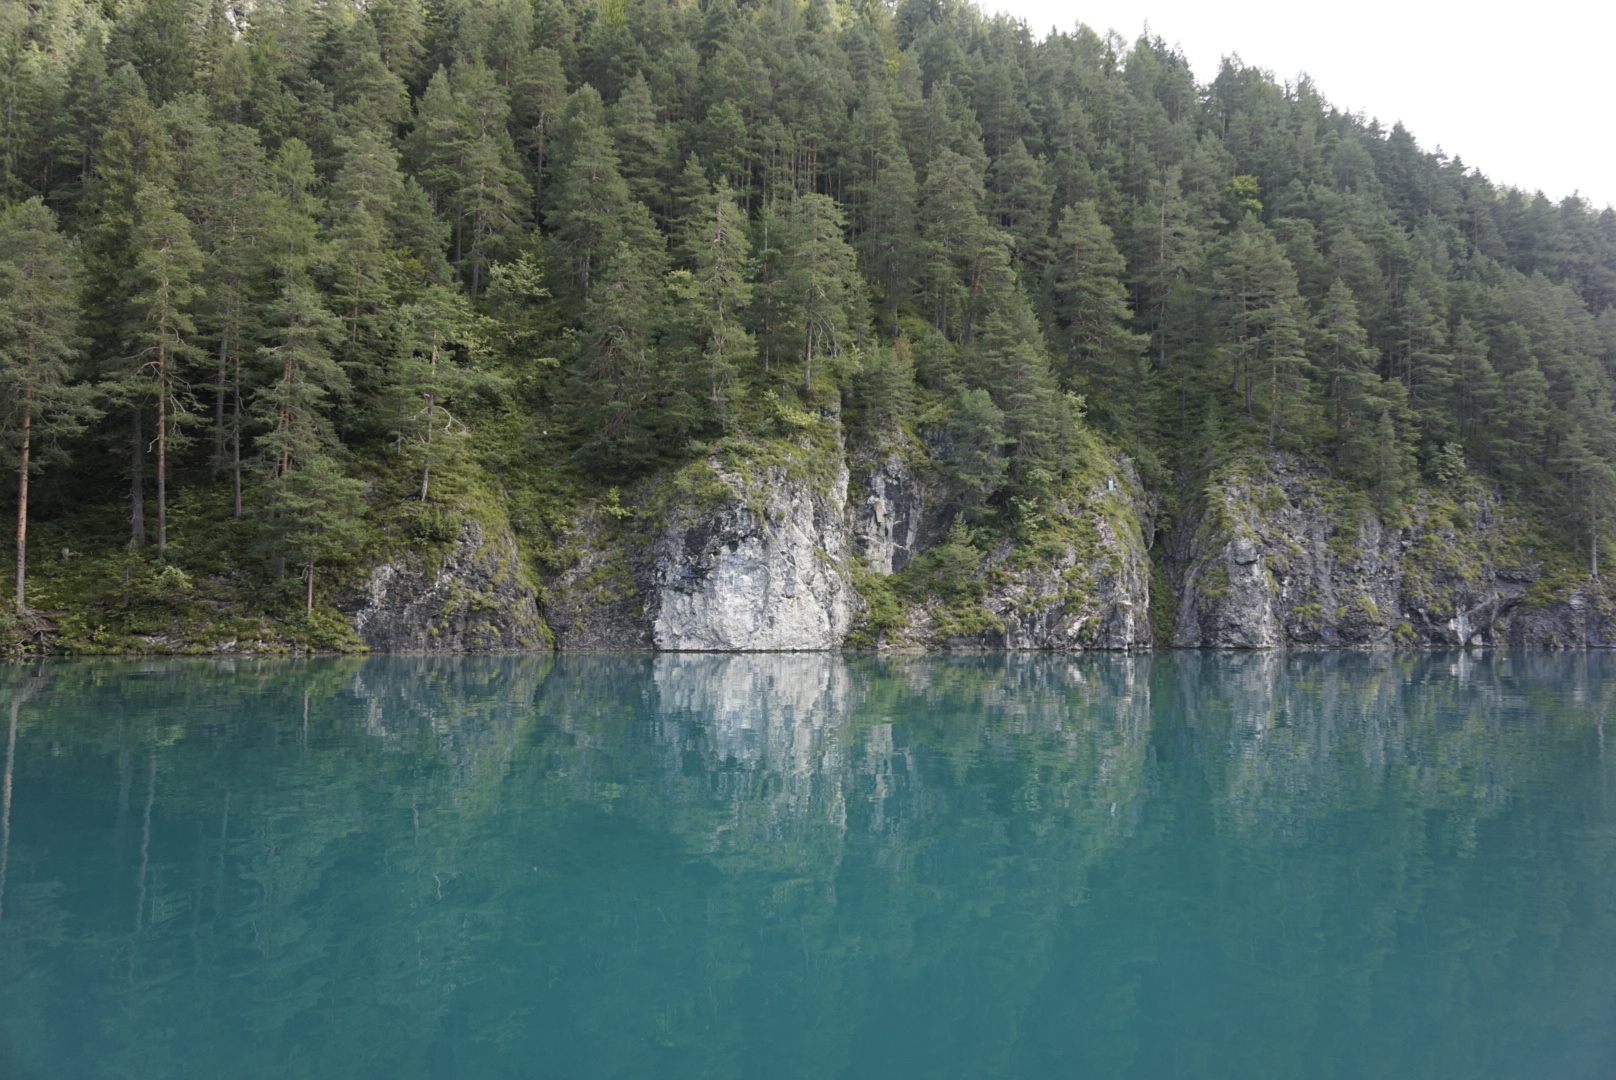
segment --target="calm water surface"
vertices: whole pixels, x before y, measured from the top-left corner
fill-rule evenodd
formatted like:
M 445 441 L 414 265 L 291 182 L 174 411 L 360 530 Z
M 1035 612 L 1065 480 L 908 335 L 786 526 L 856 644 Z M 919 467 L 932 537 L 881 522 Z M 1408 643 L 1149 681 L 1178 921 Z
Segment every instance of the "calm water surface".
M 1608 1078 L 1616 1075 L 1616 765 L 1606 757 L 1606 715 L 1616 724 L 1616 656 L 1552 655 L 1170 655 L 1106 657 L 847 658 L 797 655 L 72 663 L 0 670 L 0 728 L 7 742 L 0 837 L 0 1078 L 38 1078 L 789 1078 Z

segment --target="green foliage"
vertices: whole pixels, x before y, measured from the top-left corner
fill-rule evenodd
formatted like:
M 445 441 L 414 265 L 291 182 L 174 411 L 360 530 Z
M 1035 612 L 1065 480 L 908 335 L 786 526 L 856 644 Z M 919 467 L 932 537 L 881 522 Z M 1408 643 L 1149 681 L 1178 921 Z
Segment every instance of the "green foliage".
M 1094 431 L 1131 456 L 1154 496 L 1178 501 L 1248 448 L 1271 447 L 1325 462 L 1388 522 L 1420 513 L 1419 477 L 1454 486 L 1480 475 L 1543 517 L 1546 533 L 1594 572 L 1616 516 L 1616 229 L 1590 205 L 1503 189 L 1391 132 L 1232 61 L 1204 86 L 1157 41 L 1125 46 L 1081 28 L 1036 39 L 969 6 L 732 11 L 468 0 L 443 7 L 402 0 L 349 6 L 60 3 L 13 6 L 0 35 L 0 187 L 10 229 L 45 237 L 49 207 L 62 216 L 52 258 L 79 265 L 75 288 L 50 287 L 58 324 L 30 347 L 39 396 L 40 527 L 121 505 L 127 527 L 97 544 L 147 543 L 150 496 L 170 561 L 199 557 L 185 507 L 217 498 L 254 537 L 235 557 L 272 580 L 320 546 L 289 526 L 295 503 L 319 521 L 381 521 L 406 496 L 435 501 L 440 480 L 486 473 L 535 553 L 578 506 L 653 473 L 782 467 L 829 475 L 838 440 L 896 440 L 934 459 L 956 508 L 986 534 L 1034 536 L 1062 491 L 1087 471 Z M 363 475 L 387 499 L 314 501 L 313 480 Z M 17 366 L 0 356 L 5 445 L 17 448 Z M 0 251 L 9 290 L 22 255 Z
M 853 650 L 867 650 L 881 645 L 892 632 L 903 627 L 907 620 L 908 607 L 899 594 L 893 577 L 876 573 L 861 560 L 853 564 L 851 573 L 853 584 L 864 604 L 864 608 L 859 622 L 847 639 L 846 648 Z
M 956 520 L 942 542 L 915 559 L 904 570 L 900 578 L 902 591 L 913 598 L 938 596 L 952 605 L 978 602 L 985 593 L 986 582 L 979 570 L 983 555 L 970 528 L 962 521 Z

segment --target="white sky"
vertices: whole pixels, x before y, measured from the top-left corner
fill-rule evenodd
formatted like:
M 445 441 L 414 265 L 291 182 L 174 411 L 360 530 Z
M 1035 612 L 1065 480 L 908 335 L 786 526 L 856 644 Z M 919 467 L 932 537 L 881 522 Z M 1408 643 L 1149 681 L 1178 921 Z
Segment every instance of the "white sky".
M 1379 118 L 1387 128 L 1400 119 L 1427 151 L 1439 147 L 1499 184 L 1541 191 L 1556 200 L 1577 190 L 1598 208 L 1616 203 L 1616 0 L 1600 3 L 1559 0 L 1506 4 L 1493 0 L 1435 3 L 1430 0 L 1357 0 L 1345 3 L 1314 0 L 1248 0 L 1238 3 L 1178 0 L 981 0 L 984 7 L 1025 19 L 1038 36 L 1082 22 L 1102 33 L 1113 28 L 1131 42 L 1144 27 L 1184 51 L 1200 84 L 1214 77 L 1222 56 L 1237 53 L 1246 64 L 1270 70 L 1282 82 L 1306 71 L 1331 104 Z

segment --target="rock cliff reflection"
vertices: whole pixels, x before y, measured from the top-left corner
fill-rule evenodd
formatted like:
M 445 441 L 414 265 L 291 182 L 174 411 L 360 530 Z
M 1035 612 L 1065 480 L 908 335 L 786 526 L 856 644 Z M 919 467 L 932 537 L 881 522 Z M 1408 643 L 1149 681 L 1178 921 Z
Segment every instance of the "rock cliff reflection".
M 8 728 L 0 842 L 0 1074 L 10 1077 L 919 1076 L 1606 1076 L 1616 1060 L 1608 1022 L 1616 1004 L 1616 815 L 1603 748 L 1614 666 L 1606 656 L 1530 654 L 851 657 L 828 655 L 666 654 L 616 657 L 387 658 L 274 663 L 63 663 L 8 671 L 0 682 L 0 719 Z

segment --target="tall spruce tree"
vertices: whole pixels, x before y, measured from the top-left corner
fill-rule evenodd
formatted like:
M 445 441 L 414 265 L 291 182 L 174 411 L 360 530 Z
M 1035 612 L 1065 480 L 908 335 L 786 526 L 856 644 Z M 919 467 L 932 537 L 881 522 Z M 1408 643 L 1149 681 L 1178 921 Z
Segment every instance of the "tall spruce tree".
M 515 149 L 505 124 L 509 114 L 508 94 L 481 63 L 458 67 L 455 81 L 458 129 L 458 180 L 451 201 L 456 217 L 456 256 L 475 302 L 500 239 L 518 230 L 528 217 L 529 191 L 518 166 Z
M 812 397 L 816 359 L 823 367 L 848 351 L 862 336 L 867 318 L 867 299 L 856 269 L 856 256 L 843 237 L 845 222 L 834 200 L 821 194 L 800 195 L 792 205 L 786 237 L 782 291 L 795 307 L 799 355 L 803 363 L 803 392 Z
M 158 555 L 166 555 L 168 543 L 167 518 L 171 450 L 180 444 L 184 425 L 192 419 L 191 367 L 204 355 L 197 345 L 193 307 L 201 291 L 202 256 L 186 219 L 175 207 L 172 193 L 158 182 L 147 182 L 137 190 L 128 250 L 133 261 L 123 281 L 130 320 L 126 326 L 124 359 L 117 374 L 106 385 L 111 394 L 137 408 L 151 408 L 154 419 L 154 436 Z
M 599 95 L 587 84 L 572 95 L 565 114 L 565 138 L 554 204 L 547 221 L 580 298 L 589 300 L 593 277 L 606 258 L 616 250 L 626 220 L 631 216 L 632 195 L 620 172 L 617 153 L 611 141 Z
M 333 399 L 347 394 L 350 382 L 332 354 L 332 346 L 340 337 L 340 323 L 322 303 L 311 272 L 327 255 L 318 227 L 319 201 L 312 191 L 315 181 L 312 153 L 295 138 L 282 145 L 271 168 L 271 222 L 265 243 L 274 277 L 274 300 L 267 309 L 266 345 L 260 350 L 268 371 L 254 399 L 260 423 L 266 429 L 257 441 L 263 485 L 266 535 L 272 560 L 281 568 L 289 554 L 298 558 L 297 538 L 307 524 L 300 514 L 322 512 L 322 504 L 308 502 L 302 471 L 318 465 L 335 447 L 335 434 L 328 412 Z
M 468 385 L 468 374 L 457 362 L 457 353 L 477 346 L 477 320 L 465 296 L 443 286 L 430 286 L 412 303 L 399 310 L 399 350 L 391 369 L 389 385 L 396 445 L 402 456 L 419 463 L 419 501 L 428 502 L 433 470 L 456 458 L 471 428 L 457 412 L 456 393 Z
M 17 468 L 14 608 L 18 618 L 27 618 L 26 581 L 30 475 L 43 464 L 62 456 L 61 441 L 79 434 L 93 415 L 88 386 L 74 383 L 71 365 L 77 346 L 76 325 L 79 316 L 72 253 L 52 214 L 37 196 L 0 215 L 0 435 Z
M 1087 396 L 1091 413 L 1108 429 L 1130 443 L 1144 434 L 1151 407 L 1150 376 L 1145 360 L 1146 339 L 1131 328 L 1132 317 L 1121 277 L 1125 272 L 1125 262 L 1091 202 L 1086 201 L 1063 208 L 1050 265 L 1053 312 L 1067 347 L 1062 372 L 1065 384 Z
M 685 321 L 689 326 L 697 349 L 711 409 L 721 421 L 726 417 L 731 382 L 745 369 L 756 354 L 756 344 L 742 322 L 742 314 L 751 301 L 752 285 L 745 279 L 751 252 L 743 213 L 728 186 L 722 186 L 705 201 L 706 206 L 688 230 L 685 255 L 691 269 L 681 297 Z
M 246 369 L 255 350 L 268 271 L 263 242 L 269 223 L 265 186 L 266 159 L 251 128 L 227 123 L 220 132 L 214 168 L 210 170 L 211 188 L 205 195 L 198 236 L 204 255 L 205 299 L 198 314 L 199 340 L 205 339 L 216 356 L 213 383 L 213 451 L 210 472 L 228 469 L 231 480 L 233 516 L 243 516 L 243 452 L 247 394 Z
M 1239 395 L 1248 420 L 1266 420 L 1266 442 L 1274 448 L 1281 434 L 1299 430 L 1306 421 L 1310 390 L 1305 377 L 1310 367 L 1304 348 L 1309 317 L 1297 290 L 1295 274 L 1272 235 L 1249 213 L 1223 245 L 1216 281 L 1220 309 L 1219 324 L 1227 344 L 1232 388 Z
M 666 451 L 668 441 L 693 428 L 696 411 L 687 381 L 668 371 L 656 347 L 668 303 L 663 283 L 667 258 L 654 229 L 634 229 L 615 249 L 588 304 L 584 325 L 585 330 L 573 388 L 582 459 L 591 471 L 609 477 L 631 476 L 652 467 Z

